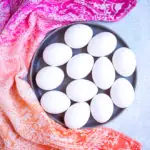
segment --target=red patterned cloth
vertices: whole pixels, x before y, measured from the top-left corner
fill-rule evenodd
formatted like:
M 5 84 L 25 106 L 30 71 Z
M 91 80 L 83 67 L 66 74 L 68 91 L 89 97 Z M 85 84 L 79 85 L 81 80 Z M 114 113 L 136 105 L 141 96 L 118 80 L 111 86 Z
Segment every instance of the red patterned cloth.
M 0 0 L 0 150 L 51 150 L 55 149 L 66 150 L 72 149 L 81 150 L 85 149 L 94 150 L 140 150 L 141 147 L 139 143 L 132 139 L 114 130 L 102 127 L 90 129 L 78 130 L 74 130 L 66 129 L 49 118 L 43 110 L 30 86 L 25 79 L 27 74 L 32 57 L 39 44 L 47 32 L 58 27 L 68 24 L 75 21 L 92 20 L 117 21 L 127 14 L 136 4 L 136 0 Z

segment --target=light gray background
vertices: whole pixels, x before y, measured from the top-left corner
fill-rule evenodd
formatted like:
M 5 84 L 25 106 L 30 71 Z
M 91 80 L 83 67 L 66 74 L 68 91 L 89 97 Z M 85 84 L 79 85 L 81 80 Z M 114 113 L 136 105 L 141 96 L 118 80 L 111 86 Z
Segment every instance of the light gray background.
M 107 126 L 117 130 L 139 141 L 143 146 L 143 150 L 150 150 L 150 0 L 140 0 L 137 5 L 125 18 L 118 22 L 114 23 L 100 23 L 112 29 L 122 37 L 127 43 L 131 49 L 135 52 L 137 59 L 137 64 L 138 76 L 137 80 L 136 97 L 134 104 L 123 112 L 120 116 L 106 125 Z

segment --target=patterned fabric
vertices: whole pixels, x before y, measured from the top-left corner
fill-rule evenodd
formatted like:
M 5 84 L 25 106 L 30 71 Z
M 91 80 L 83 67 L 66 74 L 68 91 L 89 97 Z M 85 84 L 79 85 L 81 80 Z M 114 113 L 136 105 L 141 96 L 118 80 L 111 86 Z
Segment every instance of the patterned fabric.
M 127 14 L 132 8 L 136 4 L 136 0 L 0 0 L 0 150 L 52 150 L 56 149 L 67 150 L 72 149 L 81 150 L 85 149 L 94 150 L 139 150 L 141 147 L 139 143 L 126 136 L 111 129 L 103 127 L 80 130 L 73 130 L 67 129 L 56 123 L 48 117 L 41 107 L 34 93 L 25 79 L 27 74 L 32 57 L 39 44 L 47 32 L 58 27 L 68 24 L 74 21 L 89 20 L 117 21 Z

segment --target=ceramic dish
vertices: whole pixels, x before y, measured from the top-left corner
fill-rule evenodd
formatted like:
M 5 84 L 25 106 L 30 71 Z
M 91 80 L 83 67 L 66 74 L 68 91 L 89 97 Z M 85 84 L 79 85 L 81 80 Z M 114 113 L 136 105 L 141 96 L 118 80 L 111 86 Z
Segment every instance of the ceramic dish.
M 43 60 L 42 55 L 44 50 L 48 45 L 56 42 L 60 42 L 65 43 L 64 40 L 64 34 L 67 28 L 71 26 L 69 24 L 68 26 L 64 26 L 55 30 L 49 32 L 41 43 L 39 47 L 35 53 L 33 58 L 31 64 L 29 75 L 29 81 L 39 101 L 41 97 L 46 91 L 43 90 L 38 87 L 35 81 L 35 79 L 36 75 L 39 70 L 47 65 Z M 94 35 L 98 33 L 106 31 L 109 32 L 113 33 L 116 36 L 118 41 L 116 49 L 120 47 L 128 47 L 128 46 L 124 40 L 118 35 L 113 31 L 101 25 L 96 24 L 91 22 L 81 22 L 79 23 L 85 24 L 89 26 L 93 29 Z M 65 78 L 63 82 L 57 89 L 58 90 L 65 92 L 66 86 L 69 85 L 67 84 L 73 80 L 69 78 L 66 73 L 66 64 L 60 67 L 63 70 L 65 74 Z M 49 117 L 53 119 L 57 122 L 65 126 L 64 121 L 64 113 L 56 115 L 49 114 L 47 113 Z M 83 127 L 94 127 L 102 124 L 99 123 L 94 120 L 91 115 L 89 120 L 85 126 Z M 124 109 L 118 108 L 119 107 L 114 106 L 114 110 L 113 114 L 111 118 L 108 122 L 117 117 Z M 135 90 L 136 82 L 136 74 L 137 76 L 136 70 L 131 77 L 125 78 L 130 81 L 134 88 Z M 74 50 L 73 51 L 73 55 L 75 55 L 80 53 L 87 52 L 86 47 L 83 48 Z M 105 91 L 99 89 L 99 92 L 103 92 L 109 95 L 110 95 L 110 91 L 109 89 Z M 89 74 L 85 79 L 92 80 L 91 74 Z M 111 61 L 113 53 L 107 57 L 110 59 Z M 121 76 L 116 73 L 116 79 L 123 76 Z M 90 104 L 90 100 L 88 103 Z

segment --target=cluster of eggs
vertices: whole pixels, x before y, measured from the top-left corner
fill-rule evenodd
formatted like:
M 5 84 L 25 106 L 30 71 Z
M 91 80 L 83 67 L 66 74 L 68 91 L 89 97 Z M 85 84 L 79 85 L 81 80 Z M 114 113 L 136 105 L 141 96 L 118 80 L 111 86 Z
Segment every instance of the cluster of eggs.
M 131 84 L 127 79 L 123 78 L 130 76 L 134 73 L 136 66 L 136 61 L 135 56 L 131 50 L 124 47 L 117 49 L 114 53 L 112 58 L 112 62 L 106 57 L 113 52 L 116 48 L 117 44 L 117 39 L 113 33 L 107 32 L 103 32 L 96 34 L 93 38 L 93 32 L 92 28 L 86 25 L 82 24 L 77 24 L 69 27 L 66 31 L 64 35 L 64 39 L 66 44 L 62 43 L 55 43 L 48 45 L 45 49 L 43 53 L 43 59 L 49 66 L 44 67 L 37 73 L 36 78 L 36 82 L 39 88 L 44 90 L 49 90 L 41 96 L 41 105 L 46 112 L 53 114 L 57 114 L 65 112 L 64 119 L 65 125 L 69 128 L 75 129 L 83 127 L 89 119 L 90 113 L 97 122 L 102 123 L 107 122 L 111 117 L 113 113 L 114 109 L 113 102 L 117 107 L 124 108 L 129 107 L 132 103 L 134 99 L 134 90 Z M 68 76 L 73 80 L 67 85 L 66 90 L 66 94 L 55 89 L 63 82 L 65 75 L 63 70 L 58 67 L 63 65 L 66 64 L 66 71 Z M 72 57 L 73 53 L 71 48 L 78 49 L 85 47 L 87 44 L 87 53 L 81 53 L 76 55 Z M 104 93 L 98 93 L 98 89 L 106 90 L 110 88 L 110 96 Z M 92 81 L 85 79 L 91 72 L 92 76 Z M 124 77 L 116 79 L 116 72 Z M 71 105 L 71 101 L 75 102 L 75 104 Z M 86 102 L 91 100 L 90 105 Z M 98 59 L 94 62 L 94 58 Z

